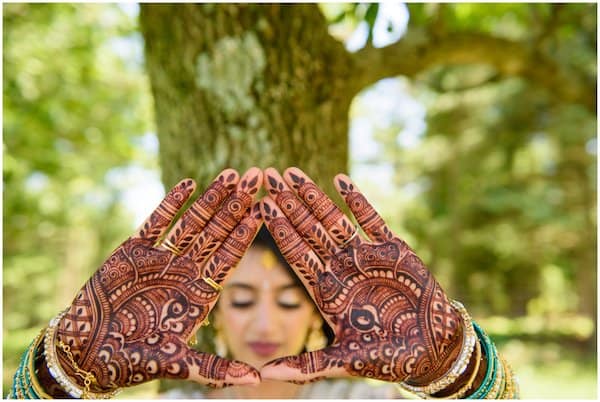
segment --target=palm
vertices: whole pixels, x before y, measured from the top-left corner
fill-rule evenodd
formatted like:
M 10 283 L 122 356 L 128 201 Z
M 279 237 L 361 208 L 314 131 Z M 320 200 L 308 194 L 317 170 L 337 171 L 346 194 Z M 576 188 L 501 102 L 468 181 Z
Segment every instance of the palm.
M 324 362 L 333 359 L 343 362 L 345 370 L 350 374 L 396 382 L 410 377 L 421 378 L 437 368 L 435 363 L 443 360 L 439 356 L 449 352 L 458 324 L 454 313 L 440 288 L 418 258 L 402 241 L 393 237 L 384 243 L 374 244 L 359 240 L 350 245 L 327 264 L 325 271 L 318 274 L 314 292 L 317 303 L 333 323 L 337 341 L 334 346 L 324 351 Z M 440 345 L 433 351 L 431 345 Z
M 188 376 L 188 365 L 183 362 L 188 353 L 186 342 L 199 321 L 204 319 L 218 295 L 216 291 L 202 281 L 198 281 L 199 269 L 189 258 L 174 256 L 171 252 L 154 248 L 147 239 L 133 238 L 124 242 L 108 259 L 78 294 L 61 327 L 63 341 L 71 345 L 74 356 L 84 370 L 96 367 L 99 371 L 96 376 L 100 384 L 127 386 L 161 377 L 184 378 Z
M 216 302 L 219 292 L 203 279 L 208 277 L 221 284 L 249 245 L 260 223 L 256 208 L 253 214 L 250 209 L 257 185 L 248 185 L 248 176 L 254 176 L 256 182 L 261 173 L 255 169 L 240 181 L 238 175 L 226 170 L 176 223 L 165 237 L 165 233 L 176 214 L 193 192 L 195 186 L 191 180 L 183 181 L 173 188 L 135 236 L 128 239 L 117 248 L 82 288 L 58 326 L 58 338 L 69 346 L 77 365 L 84 370 L 93 373 L 97 381 L 96 388 L 102 390 L 134 385 L 158 378 L 172 378 L 189 379 L 218 387 L 233 382 L 258 382 L 258 372 L 249 366 L 190 349 L 186 341 L 194 334 Z M 70 375 L 73 368 L 66 356 L 58 354 L 62 365 Z M 160 243 L 164 236 L 176 249 L 176 253 L 165 249 Z
M 370 240 L 359 235 L 346 244 L 355 227 L 322 191 L 299 170 L 290 168 L 285 175 L 285 181 L 274 171 L 268 170 L 265 178 L 270 198 L 263 201 L 264 219 L 288 260 L 303 281 L 336 336 L 334 344 L 322 350 L 274 361 L 261 373 L 281 379 L 290 378 L 301 381 L 323 377 L 355 375 L 396 382 L 409 379 L 424 382 L 449 368 L 443 366 L 450 355 L 457 354 L 461 334 L 458 315 L 451 306 L 439 285 L 420 260 L 402 240 L 392 233 L 363 196 L 345 176 L 337 176 L 336 186 Z

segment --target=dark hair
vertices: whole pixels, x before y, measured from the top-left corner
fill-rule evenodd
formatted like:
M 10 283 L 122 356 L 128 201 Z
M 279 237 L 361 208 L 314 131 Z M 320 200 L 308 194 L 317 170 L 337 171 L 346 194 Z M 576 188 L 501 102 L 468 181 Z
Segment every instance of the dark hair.
M 294 282 L 305 294 L 308 299 L 312 301 L 312 299 L 310 295 L 299 278 L 283 256 L 271 234 L 265 225 L 262 225 L 255 238 L 252 244 L 253 245 L 261 246 L 266 248 L 273 252 L 281 265 L 285 268 Z M 335 337 L 333 331 L 325 321 L 323 323 L 322 330 L 327 339 L 327 343 L 329 346 L 333 342 Z

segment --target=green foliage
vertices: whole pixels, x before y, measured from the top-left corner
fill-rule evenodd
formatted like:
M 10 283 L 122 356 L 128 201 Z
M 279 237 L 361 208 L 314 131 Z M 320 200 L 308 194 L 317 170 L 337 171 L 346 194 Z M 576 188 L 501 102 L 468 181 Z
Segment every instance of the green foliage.
M 398 79 L 403 88 L 426 107 L 423 132 L 408 126 L 408 118 L 400 113 L 388 124 L 380 119 L 373 124 L 380 152 L 367 162 L 368 168 L 382 167 L 391 173 L 391 185 L 380 189 L 373 179 L 358 183 L 391 225 L 416 249 L 451 296 L 463 301 L 495 339 L 502 339 L 501 352 L 515 367 L 524 386 L 523 397 L 595 397 L 595 360 L 564 346 L 565 338 L 579 347 L 582 340 L 594 340 L 596 297 L 596 115 L 583 105 L 560 102 L 525 78 L 505 77 L 486 64 L 465 66 L 437 66 L 421 73 L 415 82 Z M 75 292 L 104 258 L 133 228 L 121 202 L 125 185 L 110 179 L 110 175 L 136 165 L 157 169 L 156 155 L 143 153 L 139 145 L 140 136 L 152 129 L 148 82 L 141 65 L 141 55 L 122 55 L 122 43 L 142 42 L 134 20 L 114 4 L 3 4 L 3 112 L 4 258 L 3 277 L 4 395 L 23 350 L 42 326 L 72 299 Z M 596 4 L 541 4 L 409 3 L 409 28 L 441 35 L 450 32 L 471 32 L 489 34 L 523 43 L 556 63 L 559 70 L 588 82 L 590 92 L 596 89 Z M 345 38 L 362 22 L 367 22 L 371 41 L 374 23 L 382 7 L 375 4 L 322 4 L 331 32 Z M 366 97 L 358 98 L 352 117 L 364 117 L 381 106 Z M 555 383 L 559 377 L 570 387 Z
M 391 166 L 394 173 L 393 205 L 383 207 L 395 226 L 404 229 L 450 293 L 465 302 L 475 314 L 542 315 L 552 312 L 579 312 L 595 319 L 596 211 L 596 115 L 582 105 L 559 102 L 526 78 L 502 77 L 488 65 L 452 66 L 441 65 L 423 73 L 416 82 L 403 85 L 426 106 L 425 130 L 411 146 L 404 145 L 406 121 L 400 118 L 390 124 L 377 127 L 374 135 L 380 145 L 381 159 L 375 163 Z M 560 68 L 595 82 L 595 5 L 570 4 L 562 6 L 515 4 L 458 4 L 410 4 L 410 29 L 422 29 L 436 32 L 463 31 L 489 33 L 533 44 L 538 53 L 560 48 L 565 52 L 551 55 Z M 360 101 L 357 108 L 371 107 Z M 583 61 L 576 65 L 572 58 Z M 410 195 L 402 194 L 415 189 Z
M 3 174 L 4 250 L 3 283 L 4 320 L 3 324 L 5 365 L 4 376 L 4 395 L 19 357 L 37 330 L 69 303 L 77 290 L 106 256 L 132 229 L 131 218 L 120 203 L 122 190 L 107 179 L 107 172 L 133 163 L 152 165 L 151 159 L 141 155 L 133 139 L 149 130 L 150 113 L 147 83 L 140 63 L 134 64 L 116 52 L 119 41 L 140 39 L 133 20 L 113 5 L 29 4 L 3 4 L 3 74 L 4 96 Z

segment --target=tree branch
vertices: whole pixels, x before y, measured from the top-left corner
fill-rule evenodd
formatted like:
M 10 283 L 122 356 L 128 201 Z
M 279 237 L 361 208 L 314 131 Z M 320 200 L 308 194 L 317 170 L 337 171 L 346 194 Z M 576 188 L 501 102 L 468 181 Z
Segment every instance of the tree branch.
M 370 45 L 352 55 L 358 79 L 353 80 L 357 92 L 383 78 L 403 75 L 412 78 L 436 64 L 458 64 L 481 63 L 491 64 L 504 76 L 521 76 L 548 90 L 562 101 L 582 104 L 592 112 L 596 112 L 596 83 L 587 81 L 571 72 L 567 74 L 555 62 L 540 54 L 532 51 L 524 44 L 480 33 L 452 33 L 440 38 L 433 38 L 423 30 L 412 29 L 398 42 L 389 46 L 377 49 Z

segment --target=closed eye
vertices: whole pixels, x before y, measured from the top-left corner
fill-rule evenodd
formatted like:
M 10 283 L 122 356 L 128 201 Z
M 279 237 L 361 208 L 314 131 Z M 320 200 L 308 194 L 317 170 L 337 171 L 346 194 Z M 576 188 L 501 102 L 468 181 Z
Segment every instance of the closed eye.
M 254 303 L 253 301 L 243 302 L 235 302 L 233 301 L 230 303 L 231 307 L 239 309 L 245 309 L 251 307 Z
M 286 309 L 295 309 L 300 308 L 301 305 L 298 303 L 290 303 L 278 302 L 278 304 L 281 308 Z

